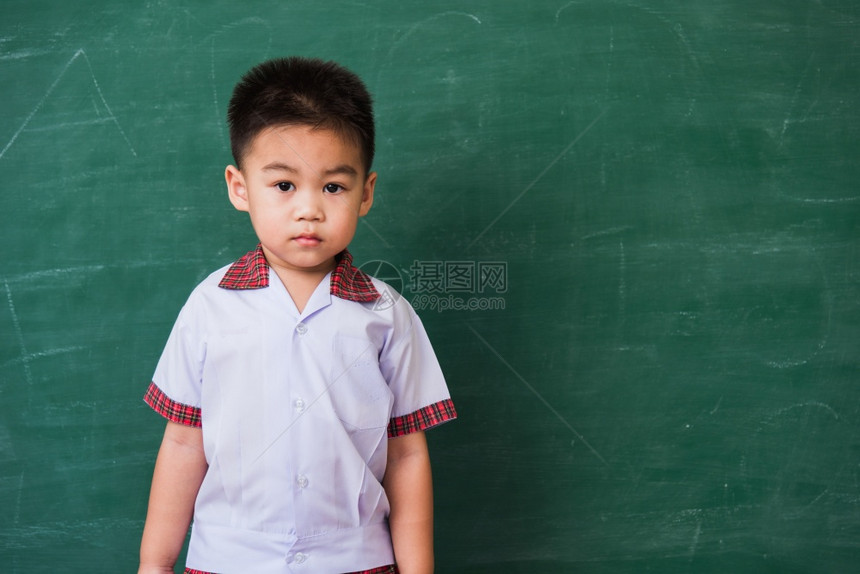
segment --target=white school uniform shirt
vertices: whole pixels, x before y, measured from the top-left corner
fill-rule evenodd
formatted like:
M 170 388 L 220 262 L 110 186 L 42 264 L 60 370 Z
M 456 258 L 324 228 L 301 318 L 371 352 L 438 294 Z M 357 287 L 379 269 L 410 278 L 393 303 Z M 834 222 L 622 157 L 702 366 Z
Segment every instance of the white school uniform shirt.
M 427 429 L 457 417 L 447 386 L 423 326 L 410 305 L 385 284 L 354 268 L 347 250 L 340 255 L 337 268 L 318 285 L 301 314 L 258 246 L 237 262 L 212 274 L 192 292 L 173 328 L 144 400 L 154 409 L 173 422 L 201 426 L 208 469 L 196 499 L 192 532 L 186 564 L 190 568 L 223 574 L 252 572 L 334 574 L 395 563 L 387 520 L 390 506 L 381 484 L 385 470 L 388 438 Z

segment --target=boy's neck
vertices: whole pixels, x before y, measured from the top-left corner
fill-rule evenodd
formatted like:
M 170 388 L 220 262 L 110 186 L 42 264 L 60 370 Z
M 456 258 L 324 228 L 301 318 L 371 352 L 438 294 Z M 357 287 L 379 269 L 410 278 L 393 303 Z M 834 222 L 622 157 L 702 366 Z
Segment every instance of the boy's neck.
M 279 267 L 273 267 L 281 282 L 284 286 L 296 306 L 299 313 L 303 312 L 312 295 L 321 282 L 330 272 L 334 270 L 336 263 L 333 258 L 330 266 L 311 270 L 298 270 Z

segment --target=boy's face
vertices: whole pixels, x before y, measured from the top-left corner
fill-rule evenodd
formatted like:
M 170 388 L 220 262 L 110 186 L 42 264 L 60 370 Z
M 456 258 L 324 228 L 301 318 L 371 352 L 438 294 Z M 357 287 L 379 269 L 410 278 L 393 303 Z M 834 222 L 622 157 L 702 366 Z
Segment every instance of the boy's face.
M 376 173 L 365 174 L 358 147 L 329 130 L 315 130 L 307 125 L 271 127 L 257 135 L 243 161 L 243 170 L 228 165 L 225 175 L 230 199 L 237 210 L 249 212 L 252 223 L 270 265 L 278 271 L 317 273 L 326 273 L 334 268 L 336 255 L 347 247 L 354 235 L 359 217 L 364 216 L 372 205 Z

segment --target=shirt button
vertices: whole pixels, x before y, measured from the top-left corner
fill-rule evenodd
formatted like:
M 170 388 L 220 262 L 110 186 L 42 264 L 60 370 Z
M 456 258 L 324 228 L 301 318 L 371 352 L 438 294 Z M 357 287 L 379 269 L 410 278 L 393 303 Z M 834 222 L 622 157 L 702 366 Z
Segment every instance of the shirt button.
M 299 398 L 294 401 L 294 406 L 297 412 L 301 413 L 304 412 L 305 408 L 305 402 L 300 398 Z
M 307 560 L 308 556 L 309 555 L 300 552 L 295 554 L 294 559 L 295 563 L 298 564 L 302 564 Z
M 308 327 L 303 323 L 299 323 L 296 327 L 296 331 L 299 335 L 303 335 L 307 333 L 308 329 Z
M 304 475 L 299 475 L 296 480 L 299 487 L 299 488 L 303 489 L 307 487 L 309 483 L 309 482 L 308 478 Z

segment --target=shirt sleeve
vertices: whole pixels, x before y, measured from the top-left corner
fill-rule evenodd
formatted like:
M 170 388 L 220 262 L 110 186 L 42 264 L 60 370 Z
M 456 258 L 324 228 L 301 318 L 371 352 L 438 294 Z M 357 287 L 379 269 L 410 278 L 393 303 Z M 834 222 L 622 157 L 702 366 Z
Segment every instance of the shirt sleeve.
M 429 429 L 456 418 L 457 414 L 440 366 L 426 332 L 418 316 L 407 302 L 401 298 L 403 319 L 392 340 L 383 350 L 380 357 L 380 366 L 394 397 L 392 416 L 388 428 L 388 436 L 391 438 Z
M 202 375 L 205 358 L 205 345 L 202 341 L 200 330 L 194 319 L 194 306 L 190 300 L 183 308 L 172 330 L 157 366 L 151 383 L 144 396 L 144 401 L 158 413 L 170 421 L 199 428 L 202 424 L 201 413 L 201 401 Z

